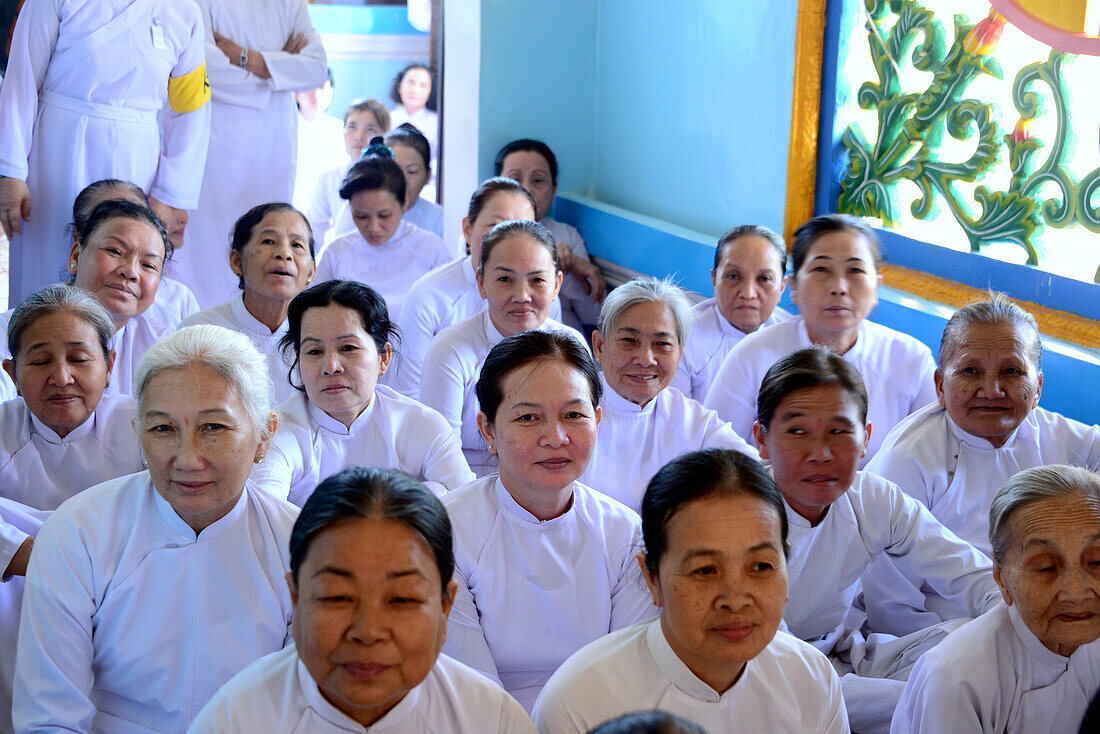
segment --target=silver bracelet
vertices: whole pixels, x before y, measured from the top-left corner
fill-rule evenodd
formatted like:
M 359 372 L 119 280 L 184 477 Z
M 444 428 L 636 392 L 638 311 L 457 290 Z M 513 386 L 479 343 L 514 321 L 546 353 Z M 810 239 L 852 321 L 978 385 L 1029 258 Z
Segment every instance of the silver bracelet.
M 242 68 L 246 68 L 248 61 L 248 56 L 249 54 L 248 49 L 242 47 L 239 57 L 238 61 L 238 65 Z

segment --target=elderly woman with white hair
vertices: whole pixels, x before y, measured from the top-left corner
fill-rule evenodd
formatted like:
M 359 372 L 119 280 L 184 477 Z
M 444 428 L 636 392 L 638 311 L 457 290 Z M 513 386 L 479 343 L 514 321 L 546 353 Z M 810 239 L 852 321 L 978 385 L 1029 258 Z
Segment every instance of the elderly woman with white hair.
M 1024 470 L 1010 478 L 994 497 L 988 514 L 995 575 L 1004 603 L 949 635 L 938 647 L 925 654 L 916 665 L 894 715 L 891 734 L 924 733 L 979 734 L 1076 733 L 1090 701 L 1100 684 L 1100 519 L 1100 476 L 1090 470 L 1066 465 L 1051 465 Z
M 287 644 L 293 604 L 286 585 L 286 548 L 297 509 L 245 483 L 254 463 L 263 459 L 278 419 L 271 410 L 271 384 L 264 358 L 245 336 L 211 325 L 183 328 L 150 348 L 140 362 L 136 382 L 137 415 L 134 423 L 149 470 L 101 483 L 67 502 L 41 526 L 28 567 L 16 667 L 13 718 L 16 730 L 181 732 L 223 683 L 255 660 Z
M 580 480 L 638 511 L 649 480 L 661 467 L 681 454 L 706 448 L 731 448 L 758 459 L 758 453 L 715 413 L 671 386 L 692 326 L 692 309 L 684 291 L 670 281 L 640 276 L 618 287 L 606 297 L 600 313 L 598 328 L 593 334 L 593 348 L 601 369 L 604 388 L 603 419 L 598 428 L 598 449 Z
M 866 468 L 893 482 L 928 508 L 939 521 L 983 552 L 990 555 L 988 509 L 999 487 L 1020 470 L 1048 464 L 1063 464 L 1100 468 L 1100 425 L 1087 425 L 1037 406 L 1043 382 L 1041 338 L 1034 318 L 1002 294 L 992 293 L 989 298 L 956 311 L 944 328 L 935 378 L 938 400 L 903 420 L 884 440 L 882 448 Z M 901 634 L 955 615 L 941 600 L 885 561 L 875 565 L 871 578 L 865 576 L 865 599 L 870 620 L 876 627 Z

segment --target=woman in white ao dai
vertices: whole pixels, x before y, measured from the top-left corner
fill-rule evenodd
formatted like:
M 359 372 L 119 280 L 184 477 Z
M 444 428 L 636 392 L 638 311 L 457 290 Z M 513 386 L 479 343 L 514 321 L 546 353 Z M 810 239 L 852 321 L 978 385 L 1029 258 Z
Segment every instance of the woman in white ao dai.
M 292 355 L 304 389 L 280 406 L 280 424 L 271 449 L 256 479 L 261 485 L 301 506 L 324 478 L 352 465 L 375 466 L 398 469 L 423 482 L 439 496 L 475 478 L 462 454 L 459 442 L 445 419 L 434 410 L 376 383 L 390 365 L 395 328 L 389 319 L 383 298 L 371 288 L 354 281 L 326 281 L 307 290 L 291 303 L 288 335 L 284 343 L 288 355 Z
M 583 345 L 562 333 L 529 331 L 504 340 L 490 351 L 478 383 L 478 424 L 491 452 L 499 457 L 499 471 L 444 496 L 443 501 L 455 527 L 457 593 L 444 652 L 495 679 L 529 711 L 544 683 L 564 660 L 587 643 L 656 614 L 633 557 L 641 537 L 636 513 L 577 481 L 595 448 L 600 388 L 594 363 Z

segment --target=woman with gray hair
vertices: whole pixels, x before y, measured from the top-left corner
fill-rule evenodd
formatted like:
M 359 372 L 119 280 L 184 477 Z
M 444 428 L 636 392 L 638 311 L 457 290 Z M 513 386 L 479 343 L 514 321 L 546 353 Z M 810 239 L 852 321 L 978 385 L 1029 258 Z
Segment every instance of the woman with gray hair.
M 601 364 L 604 389 L 603 419 L 598 430 L 598 448 L 581 481 L 606 493 L 638 512 L 648 482 L 661 467 L 681 454 L 706 448 L 731 448 L 758 459 L 758 453 L 716 414 L 669 385 L 676 374 L 684 347 L 692 328 L 693 311 L 685 293 L 669 279 L 638 277 L 614 289 L 603 302 L 597 330 L 593 334 L 593 346 L 597 361 Z
M 1100 517 L 1100 476 L 1090 470 L 1066 465 L 1051 465 L 1027 469 L 1011 477 L 995 495 L 989 513 L 989 537 L 994 559 L 994 572 L 1004 602 L 956 631 L 918 661 L 896 710 L 891 729 L 893 734 L 950 732 L 954 734 L 1046 732 L 1052 734 L 1074 734 L 1100 682 Z
M 461 441 L 463 452 L 472 471 L 480 477 L 496 471 L 497 460 L 486 447 L 477 425 L 478 404 L 475 387 L 482 366 L 492 347 L 507 337 L 531 330 L 566 332 L 584 344 L 584 339 L 579 332 L 549 316 L 564 277 L 558 265 L 556 241 L 544 227 L 528 220 L 507 220 L 496 225 L 483 238 L 476 278 L 479 291 L 486 304 L 485 310 L 440 332 L 433 338 L 423 364 L 419 397 L 424 404 L 440 412 L 448 421 Z
M 989 556 L 988 508 L 999 487 L 1020 470 L 1048 464 L 1066 464 L 1100 469 L 1100 426 L 1084 424 L 1037 406 L 1043 382 L 1041 339 L 1035 319 L 1001 293 L 990 293 L 987 299 L 959 309 L 944 326 L 935 378 L 938 400 L 907 417 L 892 430 L 867 469 L 894 482 L 929 509 L 940 522 Z M 884 561 L 865 580 L 865 598 L 869 616 L 876 626 L 899 635 L 957 615 L 939 597 L 919 590 L 920 585 L 900 574 L 890 561 Z
M 221 684 L 258 658 L 287 644 L 292 605 L 286 583 L 285 551 L 297 509 L 245 483 L 254 464 L 262 460 L 278 420 L 271 410 L 271 383 L 263 357 L 246 336 L 213 325 L 187 327 L 157 342 L 142 358 L 136 378 L 137 415 L 133 421 L 149 469 L 100 484 L 69 500 L 43 524 L 28 566 L 17 662 L 13 715 L 16 731 L 64 730 L 80 731 L 182 732 Z

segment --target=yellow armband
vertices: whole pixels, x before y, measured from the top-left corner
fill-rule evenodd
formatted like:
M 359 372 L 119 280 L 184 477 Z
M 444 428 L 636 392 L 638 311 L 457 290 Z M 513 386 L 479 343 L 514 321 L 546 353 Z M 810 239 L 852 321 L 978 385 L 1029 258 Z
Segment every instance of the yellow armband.
M 178 113 L 187 113 L 199 109 L 209 101 L 211 95 L 209 82 L 207 77 L 205 62 L 193 71 L 180 77 L 168 79 L 168 99 L 171 109 Z

